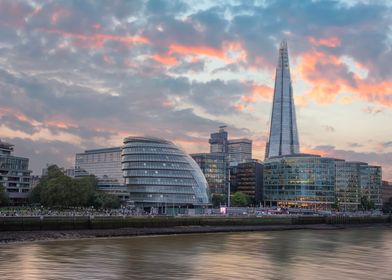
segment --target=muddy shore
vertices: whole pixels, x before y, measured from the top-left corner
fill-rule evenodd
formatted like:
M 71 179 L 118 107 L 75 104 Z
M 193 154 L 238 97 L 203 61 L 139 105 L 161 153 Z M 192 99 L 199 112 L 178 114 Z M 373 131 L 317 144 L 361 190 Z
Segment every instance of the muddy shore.
M 392 228 L 391 224 L 387 223 L 385 224 L 377 224 L 337 225 L 320 224 L 312 225 L 273 225 L 251 226 L 183 226 L 159 228 L 131 228 L 109 229 L 87 230 L 74 230 L 52 231 L 6 231 L 0 232 L 0 245 L 9 243 L 20 242 L 45 241 L 56 240 L 84 239 L 93 238 L 123 237 L 130 236 L 153 235 L 187 234 L 204 233 L 231 232 L 265 231 L 298 230 L 333 230 L 351 228 L 362 228 L 375 227 Z

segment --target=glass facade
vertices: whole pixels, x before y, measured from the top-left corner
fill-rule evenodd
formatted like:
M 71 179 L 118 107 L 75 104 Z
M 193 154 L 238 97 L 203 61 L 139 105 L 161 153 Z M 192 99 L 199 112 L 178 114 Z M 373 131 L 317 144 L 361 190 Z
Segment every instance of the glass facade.
M 21 203 L 26 201 L 31 190 L 31 172 L 32 171 L 28 170 L 29 160 L 28 158 L 18 157 L 12 155 L 13 149 L 13 145 L 0 140 L 0 184 L 4 186 L 6 191 L 8 194 L 10 199 L 15 203 Z
M 361 196 L 365 196 L 378 208 L 382 207 L 381 191 L 382 183 L 382 170 L 380 166 L 371 166 L 364 163 L 360 165 L 360 178 Z
M 330 158 L 326 158 L 314 155 L 297 154 L 299 155 L 284 156 L 271 158 L 265 161 L 263 165 L 263 188 L 264 200 L 267 205 L 276 205 L 286 207 L 298 207 L 320 209 L 330 209 L 335 206 L 341 211 L 354 211 L 359 209 L 361 202 L 361 197 L 366 196 L 374 205 L 376 209 L 381 209 L 381 187 L 382 183 L 380 166 L 372 166 L 362 162 L 349 162 L 342 160 Z
M 360 188 L 360 163 L 354 162 L 347 162 L 343 160 L 336 160 L 335 164 L 336 168 L 336 186 L 335 184 L 336 200 L 340 210 L 347 211 L 353 211 L 358 210 L 361 193 Z
M 131 199 L 137 207 L 162 209 L 170 209 L 177 212 L 186 207 L 206 207 L 209 203 L 208 187 L 207 182 L 200 169 L 193 159 L 171 142 L 159 138 L 143 137 L 129 137 L 124 140 L 124 146 L 122 150 L 122 170 L 126 185 Z
M 129 199 L 129 194 L 124 183 L 124 179 L 121 167 L 121 147 L 114 147 L 112 148 L 106 148 L 102 149 L 88 150 L 83 153 L 76 154 L 75 163 L 75 171 L 74 173 L 76 178 L 86 176 L 93 175 L 97 177 L 98 181 L 97 188 L 101 190 L 118 196 L 121 200 L 125 200 Z
M 223 154 L 217 153 L 216 154 L 212 153 L 201 153 L 197 154 L 191 154 L 191 156 L 199 166 L 203 173 L 208 183 L 209 189 L 211 194 L 227 195 L 227 178 L 228 172 L 226 158 Z
M 245 161 L 250 161 L 252 158 L 252 141 L 248 139 L 230 139 L 232 140 L 228 140 L 228 152 L 229 162 L 240 163 L 247 162 Z
M 266 205 L 276 205 L 284 207 L 298 207 L 322 209 L 329 209 L 335 201 L 335 159 L 311 155 L 296 155 L 294 156 L 286 156 L 271 158 L 264 162 L 263 177 L 264 201 Z
M 256 161 L 241 163 L 236 167 L 235 175 L 235 179 L 236 191 L 242 192 L 248 195 L 254 205 L 258 205 L 262 201 L 263 185 L 263 166 L 260 162 Z
M 279 51 L 278 65 L 276 69 L 275 85 L 274 90 L 273 105 L 271 119 L 269 139 L 266 146 L 266 158 L 284 155 L 299 154 L 299 144 L 295 108 L 290 73 L 289 60 L 288 53 L 287 42 L 283 41 L 280 46 Z

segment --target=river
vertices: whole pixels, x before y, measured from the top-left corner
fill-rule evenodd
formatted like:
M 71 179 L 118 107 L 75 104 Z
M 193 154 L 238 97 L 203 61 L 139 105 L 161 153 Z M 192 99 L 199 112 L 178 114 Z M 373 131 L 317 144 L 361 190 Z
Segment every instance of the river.
M 152 236 L 122 238 L 51 241 L 0 245 L 0 280 L 84 279 L 246 279 L 299 279 L 303 280 L 314 279 L 320 280 L 325 279 L 392 279 L 392 230 L 388 228 L 376 228 L 335 230 L 304 230 L 261 232 L 201 234 L 184 235 Z

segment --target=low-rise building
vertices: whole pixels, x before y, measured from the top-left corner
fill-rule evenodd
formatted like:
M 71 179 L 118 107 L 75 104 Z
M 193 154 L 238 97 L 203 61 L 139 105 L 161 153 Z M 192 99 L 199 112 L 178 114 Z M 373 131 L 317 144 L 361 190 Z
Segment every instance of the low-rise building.
M 31 190 L 31 172 L 29 169 L 29 158 L 19 157 L 12 155 L 14 145 L 4 142 L 0 141 L 0 184 L 4 186 L 5 189 L 8 194 L 11 201 L 16 204 L 26 202 L 28 197 Z
M 263 186 L 264 202 L 266 205 L 286 207 L 295 207 L 319 209 L 330 209 L 335 202 L 335 159 L 331 158 L 324 158 L 316 155 L 300 154 L 295 155 L 289 155 L 269 158 L 264 162 L 263 175 Z

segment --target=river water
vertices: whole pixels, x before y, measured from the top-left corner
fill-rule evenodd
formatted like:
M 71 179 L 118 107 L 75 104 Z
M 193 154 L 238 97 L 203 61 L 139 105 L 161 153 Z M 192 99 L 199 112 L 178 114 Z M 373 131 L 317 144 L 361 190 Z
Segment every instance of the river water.
M 392 279 L 392 228 L 367 228 L 365 229 L 325 230 L 314 231 L 310 230 L 205 234 L 158 236 L 100 239 L 54 241 L 0 245 L 0 280 L 83 279 L 277 279 L 335 279 Z

